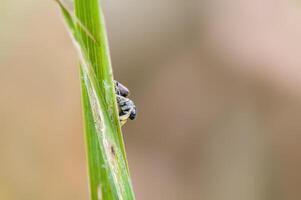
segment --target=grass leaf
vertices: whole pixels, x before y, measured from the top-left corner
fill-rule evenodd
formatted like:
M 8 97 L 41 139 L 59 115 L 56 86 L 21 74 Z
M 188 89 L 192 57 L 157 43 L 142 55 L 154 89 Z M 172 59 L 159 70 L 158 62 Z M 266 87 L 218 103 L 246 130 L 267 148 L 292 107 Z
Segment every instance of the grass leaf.
M 62 1 L 55 0 L 60 7 L 69 31 L 79 55 L 81 64 L 80 70 L 81 78 L 82 97 L 85 126 L 85 133 L 90 183 L 90 192 L 92 200 L 131 200 L 135 199 L 130 179 L 128 167 L 118 113 L 110 56 L 104 21 L 98 0 L 74 0 L 74 11 L 69 9 Z

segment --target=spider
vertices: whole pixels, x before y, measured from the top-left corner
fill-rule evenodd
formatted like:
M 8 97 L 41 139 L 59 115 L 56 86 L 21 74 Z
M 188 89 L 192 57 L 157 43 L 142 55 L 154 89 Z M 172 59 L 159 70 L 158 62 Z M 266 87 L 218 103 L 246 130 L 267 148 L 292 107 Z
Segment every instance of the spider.
M 119 110 L 119 118 L 121 125 L 124 125 L 127 121 L 129 119 L 133 120 L 135 119 L 137 114 L 136 110 L 136 106 L 134 105 L 133 101 L 128 98 L 126 97 L 128 97 L 130 93 L 128 89 L 123 85 L 117 81 L 116 80 L 114 81 L 115 85 L 115 89 L 117 102 Z

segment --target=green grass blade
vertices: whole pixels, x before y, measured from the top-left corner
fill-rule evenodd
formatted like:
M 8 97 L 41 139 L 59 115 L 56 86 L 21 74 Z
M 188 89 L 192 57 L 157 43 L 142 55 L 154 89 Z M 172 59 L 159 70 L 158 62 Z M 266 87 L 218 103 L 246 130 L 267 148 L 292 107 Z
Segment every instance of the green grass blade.
M 118 112 L 114 87 L 112 70 L 108 45 L 103 17 L 98 0 L 75 0 L 74 4 L 75 10 L 75 14 L 71 11 L 60 1 L 56 0 L 60 6 L 63 15 L 80 57 L 81 63 L 81 77 L 83 110 L 85 125 L 85 131 L 90 182 L 90 191 L 92 200 L 96 200 L 100 199 L 107 200 L 130 200 L 135 199 L 130 179 L 122 135 L 121 128 L 119 123 Z

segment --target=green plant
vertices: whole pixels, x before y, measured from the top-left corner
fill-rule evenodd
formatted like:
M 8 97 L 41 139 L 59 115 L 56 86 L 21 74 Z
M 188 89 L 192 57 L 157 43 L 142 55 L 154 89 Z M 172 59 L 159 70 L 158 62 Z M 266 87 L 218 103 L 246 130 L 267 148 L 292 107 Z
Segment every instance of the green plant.
M 109 50 L 103 16 L 98 0 L 74 0 L 74 11 L 69 9 L 61 0 L 55 0 L 60 7 L 69 31 L 80 57 L 80 68 L 83 110 L 85 125 L 85 133 L 90 183 L 90 192 L 92 200 L 97 200 L 101 199 L 106 200 L 130 200 L 135 199 L 131 183 L 123 140 L 119 119 L 115 93 Z

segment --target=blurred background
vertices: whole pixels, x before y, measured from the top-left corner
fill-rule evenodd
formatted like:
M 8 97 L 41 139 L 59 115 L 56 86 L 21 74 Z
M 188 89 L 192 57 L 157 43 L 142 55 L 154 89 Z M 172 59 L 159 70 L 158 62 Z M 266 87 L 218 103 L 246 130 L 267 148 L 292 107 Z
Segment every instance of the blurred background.
M 301 3 L 295 0 L 142 0 L 101 0 L 107 24 L 115 78 L 130 88 L 139 113 L 137 120 L 126 125 L 123 129 L 130 169 L 137 199 L 150 200 L 156 199 L 165 200 L 297 200 L 301 199 L 301 55 Z M 86 164 L 80 96 L 78 58 L 66 30 L 57 5 L 52 0 L 42 1 L 27 0 L 19 1 L 1 0 L 0 7 L 0 199 L 7 200 L 77 200 L 88 199 Z

